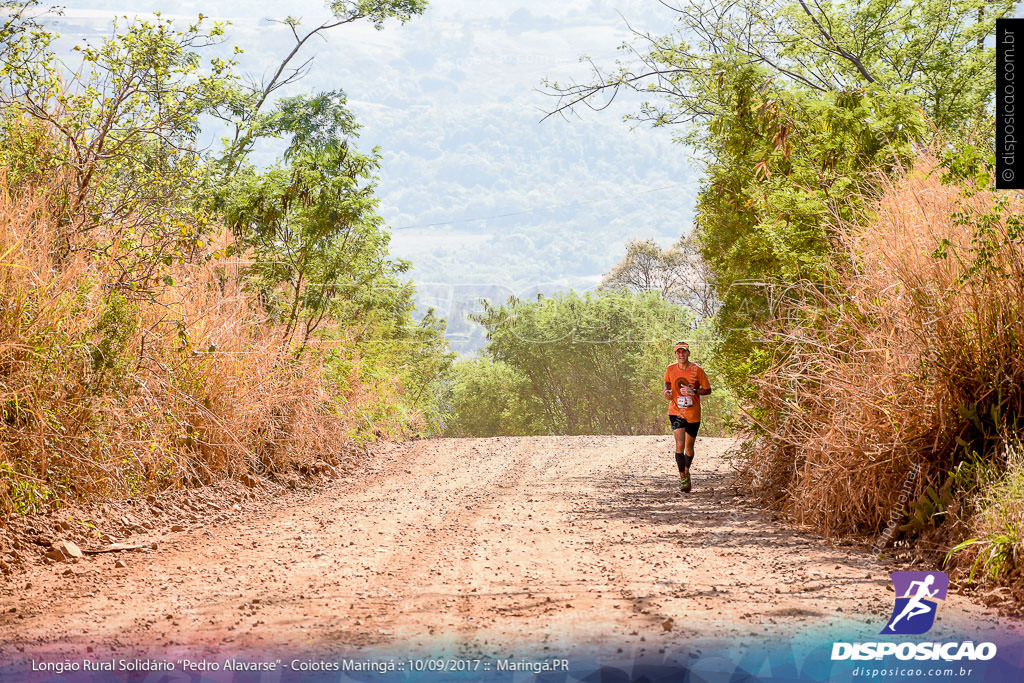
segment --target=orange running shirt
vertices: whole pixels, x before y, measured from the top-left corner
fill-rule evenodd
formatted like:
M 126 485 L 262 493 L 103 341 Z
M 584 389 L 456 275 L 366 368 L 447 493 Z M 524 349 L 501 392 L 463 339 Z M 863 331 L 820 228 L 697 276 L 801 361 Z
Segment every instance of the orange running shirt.
M 681 417 L 688 422 L 699 422 L 701 418 L 700 395 L 685 396 L 681 394 L 682 387 L 687 386 L 694 388 L 699 387 L 710 390 L 710 384 L 705 372 L 698 364 L 691 362 L 686 369 L 681 369 L 678 363 L 670 364 L 665 372 L 664 381 L 670 385 L 672 393 L 669 414 Z

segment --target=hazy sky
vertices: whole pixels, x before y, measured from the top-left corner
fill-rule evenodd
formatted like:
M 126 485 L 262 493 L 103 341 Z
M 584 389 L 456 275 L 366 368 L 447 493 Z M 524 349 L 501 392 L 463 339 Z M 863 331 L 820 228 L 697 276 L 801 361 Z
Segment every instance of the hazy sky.
M 384 162 L 379 190 L 382 214 L 393 228 L 392 254 L 413 261 L 418 283 L 493 285 L 517 292 L 534 286 L 587 288 L 620 259 L 627 239 L 654 237 L 665 247 L 690 228 L 698 176 L 684 148 L 671 142 L 671 132 L 629 127 L 621 115 L 637 106 L 635 98 L 611 111 L 585 113 L 581 119 L 539 121 L 552 99 L 537 91 L 544 76 L 559 80 L 587 74 L 577 58 L 583 54 L 608 67 L 620 56 L 617 47 L 630 37 L 626 19 L 636 28 L 662 33 L 671 29 L 672 12 L 653 0 L 432 0 L 426 14 L 403 26 L 391 23 L 381 32 L 363 24 L 338 27 L 304 54 L 317 56 L 309 76 L 292 88 L 292 93 L 342 88 L 362 125 L 360 147 L 381 147 Z M 65 16 L 56 23 L 65 43 L 108 31 L 113 15 L 155 11 L 192 20 L 199 12 L 231 21 L 227 42 L 243 47 L 242 69 L 257 76 L 278 63 L 293 41 L 287 29 L 268 20 L 297 15 L 307 27 L 329 16 L 322 2 L 303 0 L 288 2 L 222 0 L 216 3 L 188 0 L 83 0 L 66 4 Z

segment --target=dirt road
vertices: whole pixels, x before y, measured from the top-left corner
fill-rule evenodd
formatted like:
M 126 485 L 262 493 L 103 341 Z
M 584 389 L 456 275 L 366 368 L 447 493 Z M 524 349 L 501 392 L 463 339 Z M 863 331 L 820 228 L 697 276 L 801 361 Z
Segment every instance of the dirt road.
M 13 579 L 0 590 L 0 650 L 25 657 L 115 653 L 181 653 L 313 651 L 326 654 L 399 648 L 408 653 L 505 656 L 528 649 L 535 652 L 607 650 L 610 642 L 635 654 L 726 638 L 773 638 L 782 633 L 840 630 L 876 637 L 893 604 L 888 572 L 859 549 L 831 547 L 816 536 L 799 532 L 746 503 L 728 487 L 728 440 L 700 439 L 693 494 L 678 496 L 667 437 L 535 437 L 424 441 L 378 448 L 372 470 L 337 482 L 326 493 L 292 493 L 229 522 L 138 536 L 137 541 L 160 540 L 159 550 L 95 556 L 73 566 L 38 567 Z M 956 594 L 943 605 L 932 636 L 978 637 L 1007 622 Z

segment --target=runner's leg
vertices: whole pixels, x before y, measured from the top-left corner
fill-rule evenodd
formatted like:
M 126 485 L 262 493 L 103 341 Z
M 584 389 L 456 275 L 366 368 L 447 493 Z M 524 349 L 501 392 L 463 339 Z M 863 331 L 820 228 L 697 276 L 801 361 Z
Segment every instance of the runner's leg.
M 681 479 L 686 468 L 686 462 L 684 453 L 685 433 L 685 428 L 681 427 L 673 430 L 673 435 L 675 443 L 675 457 L 678 470 Z
M 694 450 L 695 436 L 685 432 L 685 430 L 679 430 L 684 432 L 685 438 L 684 447 L 684 451 L 686 458 L 686 471 L 688 472 L 690 466 L 694 458 Z

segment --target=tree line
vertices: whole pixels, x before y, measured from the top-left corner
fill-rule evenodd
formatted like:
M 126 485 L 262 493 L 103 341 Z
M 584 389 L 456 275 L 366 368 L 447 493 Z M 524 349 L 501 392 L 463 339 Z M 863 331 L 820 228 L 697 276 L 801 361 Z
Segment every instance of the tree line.
M 672 359 L 672 346 L 682 334 L 694 340 L 695 357 L 701 358 L 707 332 L 697 329 L 697 318 L 690 310 L 653 291 L 640 292 L 612 286 L 582 295 L 571 292 L 525 300 L 512 297 L 502 305 L 484 303 L 484 311 L 472 317 L 486 329 L 488 340 L 482 357 L 456 363 L 449 401 L 452 411 L 446 425 L 446 434 L 462 436 L 590 434 L 660 434 L 668 432 L 665 401 L 662 394 L 664 369 Z M 733 406 L 727 391 L 708 398 L 703 411 L 704 432 L 714 436 L 727 433 Z
M 619 95 L 636 95 L 641 101 L 630 119 L 671 129 L 704 166 L 695 222 L 688 240 L 696 244 L 714 299 L 710 356 L 739 402 L 749 434 L 744 475 L 752 493 L 827 533 L 880 534 L 897 510 L 900 526 L 884 536 L 889 546 L 927 548 L 936 560 L 985 567 L 990 577 L 1009 577 L 1022 552 L 1020 483 L 1023 476 L 1018 431 L 1024 407 L 1020 378 L 1021 300 L 1019 196 L 993 191 L 995 47 L 995 22 L 1015 9 L 1012 1 L 945 0 L 818 3 L 802 0 L 688 1 L 672 5 L 676 26 L 664 35 L 635 31 L 618 65 L 594 64 L 590 80 L 546 83 L 553 102 L 549 116 L 604 107 Z M 633 245 L 618 279 L 673 296 L 674 255 L 648 245 Z M 917 473 L 908 506 L 898 502 L 909 471 Z
M 285 85 L 294 89 L 311 63 L 303 51 L 310 41 L 360 21 L 377 26 L 408 21 L 425 11 L 425 0 L 346 0 L 330 3 L 331 19 L 311 28 L 291 17 L 283 20 L 295 41 L 265 79 L 249 79 L 239 68 L 243 48 L 225 45 L 226 26 L 203 15 L 184 24 L 157 14 L 153 19 L 116 20 L 110 36 L 76 45 L 70 58 L 58 54 L 37 0 L 3 0 L 0 4 L 0 211 L 4 215 L 0 253 L 4 305 L 0 309 L 0 511 L 30 510 L 77 495 L 133 492 L 250 473 L 269 475 L 296 464 L 344 458 L 344 444 L 381 436 L 432 432 L 441 421 L 439 397 L 450 362 L 443 324 L 432 312 L 416 317 L 408 262 L 389 257 L 389 229 L 376 211 L 380 151 L 358 148 L 359 125 L 341 90 L 280 96 Z M 261 168 L 252 161 L 253 149 L 270 141 L 284 149 L 275 162 Z M 207 148 L 198 141 L 220 134 Z

